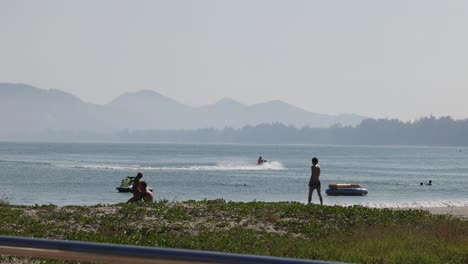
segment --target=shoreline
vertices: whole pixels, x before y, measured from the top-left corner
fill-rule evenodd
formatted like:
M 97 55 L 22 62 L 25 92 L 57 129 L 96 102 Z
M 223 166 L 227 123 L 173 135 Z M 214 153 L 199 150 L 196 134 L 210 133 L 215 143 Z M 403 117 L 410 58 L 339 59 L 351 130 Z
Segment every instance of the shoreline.
M 435 215 L 449 215 L 467 220 L 468 220 L 468 207 L 429 207 L 427 208 L 414 208 L 417 209 L 426 210 Z
M 468 206 L 435 206 L 431 207 L 413 206 L 389 207 L 381 206 L 383 207 L 377 207 L 366 205 L 359 205 L 361 206 L 373 209 L 379 209 L 402 210 L 424 210 L 434 215 L 448 215 L 466 220 L 468 220 Z M 73 206 L 86 207 L 90 207 L 98 205 L 98 204 L 94 205 L 54 205 L 60 207 Z M 8 203 L 9 205 L 18 206 L 34 206 L 27 204 L 22 204 Z M 324 205 L 327 206 L 337 206 L 348 207 L 353 205 L 340 205 L 336 204 L 334 205 Z M 113 204 L 100 204 L 105 207 L 116 205 L 120 203 L 117 203 Z M 189 201 L 176 201 L 179 203 L 184 203 Z M 268 203 L 276 203 L 274 202 L 265 202 Z M 122 203 L 126 202 L 121 202 Z

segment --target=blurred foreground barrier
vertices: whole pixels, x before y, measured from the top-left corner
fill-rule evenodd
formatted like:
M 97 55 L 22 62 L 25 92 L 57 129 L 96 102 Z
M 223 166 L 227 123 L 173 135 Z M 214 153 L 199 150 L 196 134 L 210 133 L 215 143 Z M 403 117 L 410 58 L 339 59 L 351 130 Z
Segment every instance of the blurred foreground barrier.
M 185 264 L 202 263 L 263 263 L 282 264 L 284 263 L 303 264 L 338 263 L 336 262 L 331 262 L 260 256 L 201 251 L 135 246 L 73 241 L 42 239 L 28 238 L 9 236 L 0 236 L 0 255 L 54 259 L 106 263 L 130 263 L 134 264 L 153 263 Z

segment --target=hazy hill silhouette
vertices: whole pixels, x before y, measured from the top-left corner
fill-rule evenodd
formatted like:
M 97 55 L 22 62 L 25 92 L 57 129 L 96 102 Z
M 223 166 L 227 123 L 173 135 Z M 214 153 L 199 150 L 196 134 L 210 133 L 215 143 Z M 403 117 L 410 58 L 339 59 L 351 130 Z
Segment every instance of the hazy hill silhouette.
M 59 90 L 47 90 L 24 84 L 0 83 L 0 121 L 3 125 L 0 129 L 0 136 L 34 133 L 46 130 L 77 131 L 102 132 L 104 133 L 126 129 L 194 129 L 207 127 L 220 128 L 228 127 L 238 128 L 248 125 L 277 122 L 287 125 L 319 127 L 327 127 L 336 123 L 340 123 L 344 125 L 357 125 L 364 117 L 352 114 L 338 115 L 329 115 L 312 113 L 278 100 L 252 105 L 245 105 L 228 98 L 223 99 L 214 104 L 200 107 L 189 106 L 150 90 L 128 93 L 122 95 L 106 105 L 99 105 L 85 102 L 73 95 Z
M 86 103 L 71 94 L 56 90 L 45 90 L 22 84 L 8 84 L 2 83 L 0 86 L 0 122 L 2 125 L 0 131 L 0 135 L 13 134 L 28 134 L 42 131 L 46 129 L 67 130 L 83 130 L 91 126 L 94 131 L 102 131 L 106 129 L 106 121 L 105 112 L 102 106 Z
M 190 119 L 192 107 L 180 103 L 170 98 L 150 90 L 145 90 L 131 93 L 126 93 L 118 97 L 104 107 L 111 109 L 114 114 L 113 120 L 116 126 L 120 126 L 121 128 L 160 129 L 174 129 L 191 128 L 193 121 Z

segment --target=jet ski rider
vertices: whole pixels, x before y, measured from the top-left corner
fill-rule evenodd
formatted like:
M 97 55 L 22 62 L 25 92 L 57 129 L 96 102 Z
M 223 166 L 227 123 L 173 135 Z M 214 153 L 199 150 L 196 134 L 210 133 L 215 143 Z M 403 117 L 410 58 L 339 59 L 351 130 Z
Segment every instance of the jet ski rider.
M 266 161 L 264 160 L 263 160 L 261 156 L 260 156 L 258 160 L 257 165 L 264 165 L 262 164 Z

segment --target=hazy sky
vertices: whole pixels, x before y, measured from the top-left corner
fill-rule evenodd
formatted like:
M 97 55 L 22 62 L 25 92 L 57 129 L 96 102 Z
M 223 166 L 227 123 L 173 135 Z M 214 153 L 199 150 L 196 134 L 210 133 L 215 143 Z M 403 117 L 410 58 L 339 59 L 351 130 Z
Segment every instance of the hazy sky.
M 224 97 L 229 97 L 248 104 L 279 99 L 314 112 L 327 113 L 356 113 L 374 117 L 390 117 L 411 119 L 425 115 L 451 115 L 457 118 L 468 118 L 468 1 L 407 1 L 348 1 L 260 1 L 246 0 L 220 1 L 114 1 L 34 1 L 0 0 L 0 82 L 18 82 L 70 92 L 88 102 L 106 103 L 122 93 L 144 89 L 154 90 L 187 104 L 196 105 L 212 103 Z

